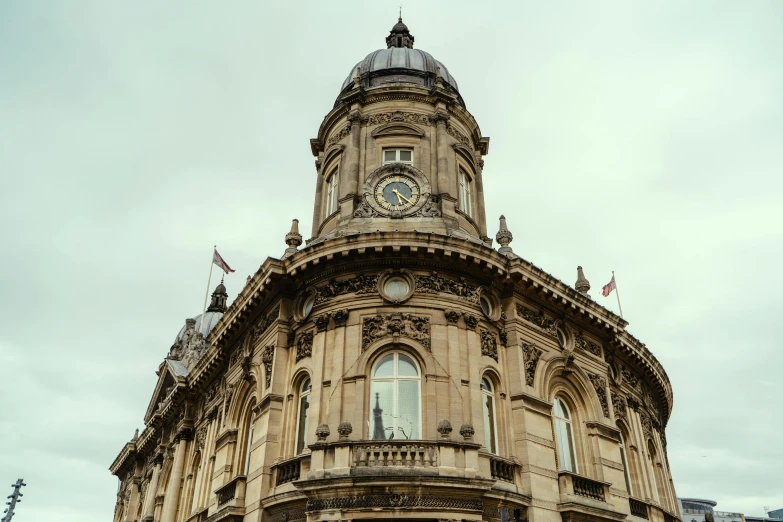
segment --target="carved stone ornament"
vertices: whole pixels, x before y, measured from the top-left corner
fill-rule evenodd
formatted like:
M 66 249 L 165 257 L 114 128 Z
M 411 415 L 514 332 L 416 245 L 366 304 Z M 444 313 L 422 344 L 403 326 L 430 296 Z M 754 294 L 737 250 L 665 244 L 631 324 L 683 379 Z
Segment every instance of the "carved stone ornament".
M 316 432 L 317 442 L 324 442 L 330 434 L 330 430 L 328 424 L 319 424 L 316 429 L 315 434 Z
M 651 422 L 649 417 L 646 413 L 642 412 L 640 415 L 640 421 L 645 439 L 652 439 L 652 427 Z
M 487 330 L 482 329 L 480 334 L 481 336 L 481 348 L 482 354 L 493 358 L 497 363 L 498 359 L 497 340 L 495 334 Z
M 639 401 L 634 397 L 629 395 L 626 399 L 628 406 L 635 411 L 638 411 L 641 405 Z
M 368 116 L 363 119 L 363 123 L 369 126 L 397 122 L 403 122 L 413 124 L 429 125 L 432 123 L 432 119 L 429 115 L 398 111 L 394 111 L 375 114 Z
M 351 125 L 347 125 L 339 131 L 328 139 L 326 145 L 326 149 L 337 143 L 349 135 L 351 130 Z
M 438 423 L 437 430 L 440 435 L 442 439 L 449 439 L 451 433 L 453 429 L 451 423 L 447 420 L 443 420 Z
M 362 328 L 362 351 L 366 350 L 372 343 L 379 339 L 390 336 L 401 336 L 413 339 L 421 343 L 427 350 L 431 350 L 430 321 L 428 317 L 409 314 L 395 313 L 381 314 L 374 317 L 367 317 L 363 319 Z
M 581 332 L 577 330 L 575 337 L 575 346 L 577 350 L 591 354 L 601 359 L 602 355 L 601 347 L 597 344 L 593 342 L 586 340 Z
M 455 324 L 459 321 L 458 320 L 462 315 L 462 313 L 454 310 L 445 310 L 444 314 L 449 324 Z
M 615 391 L 611 391 L 611 396 L 612 406 L 615 416 L 623 417 L 627 416 L 627 408 L 626 403 L 622 395 Z
M 209 346 L 201 333 L 195 329 L 196 319 L 187 319 L 182 337 L 177 340 L 171 348 L 168 358 L 174 360 L 179 360 L 183 362 L 190 371 L 196 364 L 206 352 Z
M 338 426 L 337 430 L 339 435 L 339 440 L 348 440 L 349 436 L 352 432 L 352 426 L 350 422 L 346 421 L 341 421 Z
M 229 368 L 231 368 L 236 365 L 239 359 L 240 351 L 238 348 L 232 351 L 229 358 Z
M 605 378 L 601 376 L 590 373 L 588 373 L 588 377 L 593 385 L 599 399 L 604 417 L 609 417 L 609 411 L 606 387 L 607 383 Z
M 315 297 L 315 304 L 320 305 L 328 301 L 332 298 L 342 295 L 353 293 L 358 294 L 372 294 L 377 293 L 377 287 L 378 275 L 369 276 L 365 275 L 360 275 L 349 279 L 339 280 L 332 279 L 326 285 L 313 289 L 313 293 Z
M 367 494 L 355 496 L 336 496 L 312 499 L 308 500 L 306 511 L 315 512 L 327 510 L 350 510 L 372 508 L 388 509 L 417 508 L 451 510 L 461 510 L 477 512 L 483 512 L 483 503 L 481 499 L 464 496 L 447 497 L 434 495 L 394 494 L 378 493 L 380 494 Z
M 322 314 L 314 317 L 313 320 L 317 329 L 317 331 L 322 332 L 326 330 L 328 326 L 330 318 L 330 314 Z
M 455 295 L 464 299 L 472 303 L 478 303 L 479 299 L 479 288 L 470 285 L 466 283 L 465 278 L 460 278 L 458 281 L 441 277 L 435 272 L 427 276 L 423 276 L 419 275 L 415 276 L 415 292 L 434 294 L 443 293 Z
M 518 315 L 527 321 L 535 325 L 551 336 L 553 337 L 557 337 L 557 321 L 547 318 L 542 311 L 536 312 L 518 304 L 516 307 Z
M 349 314 L 347 308 L 342 310 L 337 310 L 331 314 L 335 324 L 335 327 L 342 327 L 346 324 Z
M 261 360 L 264 368 L 265 382 L 265 390 L 268 389 L 271 383 L 272 371 L 272 367 L 274 356 L 274 352 L 275 348 L 273 344 L 264 348 L 261 355 Z
M 460 433 L 463 437 L 465 441 L 472 441 L 475 431 L 471 424 L 463 424 L 460 429 Z
M 266 316 L 262 316 L 256 324 L 253 331 L 254 335 L 254 339 L 260 338 L 277 318 L 278 318 L 279 312 L 277 308 L 269 312 Z
M 522 348 L 525 360 L 524 366 L 525 368 L 525 376 L 526 384 L 532 387 L 534 384 L 534 378 L 538 362 L 543 351 L 535 346 L 534 344 L 527 343 L 523 343 Z
M 474 330 L 477 326 L 479 322 L 479 318 L 477 316 L 469 314 L 465 314 L 465 322 L 468 329 Z
M 507 346 L 508 340 L 508 334 L 506 330 L 505 329 L 501 329 L 498 334 L 501 346 Z
M 621 365 L 621 373 L 623 381 L 629 385 L 633 389 L 641 393 L 641 383 L 639 378 L 631 369 L 624 365 Z
M 446 129 L 447 133 L 456 139 L 460 143 L 469 149 L 473 148 L 472 144 L 469 138 L 463 134 L 448 122 L 446 125 Z
M 311 357 L 312 355 L 313 338 L 314 336 L 312 331 L 308 331 L 301 334 L 296 342 L 296 362 L 306 357 Z
M 196 444 L 198 450 L 203 450 L 205 444 L 207 432 L 207 426 L 205 425 L 199 428 L 196 432 L 195 438 Z
M 374 170 L 367 178 L 363 187 L 363 198 L 361 204 L 354 213 L 354 217 L 363 217 L 386 216 L 395 218 L 399 217 L 412 216 L 422 211 L 425 206 L 431 203 L 431 187 L 428 178 L 418 169 L 412 166 L 401 163 L 389 163 Z M 376 185 L 389 176 L 405 176 L 414 180 L 419 190 L 419 197 L 412 206 L 403 210 L 387 210 L 381 206 L 373 195 L 376 191 Z
M 438 204 L 439 200 L 438 196 L 430 195 L 428 200 L 420 210 L 411 215 L 411 217 L 439 217 L 443 215 L 441 211 Z
M 562 371 L 563 375 L 568 375 L 572 373 L 575 369 L 574 360 L 575 362 L 575 355 L 573 350 L 565 349 L 563 350 L 564 364 Z

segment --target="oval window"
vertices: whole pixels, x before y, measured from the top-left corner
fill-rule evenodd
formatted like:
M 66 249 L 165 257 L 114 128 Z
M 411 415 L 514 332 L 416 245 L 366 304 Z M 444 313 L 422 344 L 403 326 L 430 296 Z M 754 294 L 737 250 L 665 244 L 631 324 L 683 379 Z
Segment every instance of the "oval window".
M 480 298 L 480 305 L 482 310 L 485 315 L 490 316 L 491 316 L 492 309 L 491 305 L 489 301 L 486 297 L 482 296 Z
M 384 286 L 384 291 L 389 298 L 393 300 L 400 300 L 405 298 L 409 291 L 409 285 L 405 279 L 398 277 L 394 277 L 387 280 Z
M 305 301 L 303 305 L 302 312 L 303 317 L 307 317 L 312 311 L 314 307 L 315 301 L 315 297 L 311 295 Z

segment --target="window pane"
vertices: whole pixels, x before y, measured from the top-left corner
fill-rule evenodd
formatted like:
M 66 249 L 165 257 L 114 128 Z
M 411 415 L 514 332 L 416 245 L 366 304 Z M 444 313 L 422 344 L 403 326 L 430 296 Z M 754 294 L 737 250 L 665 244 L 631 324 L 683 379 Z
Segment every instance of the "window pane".
M 301 391 L 304 392 L 309 391 L 311 388 L 311 382 L 309 378 L 305 380 L 302 386 Z
M 398 410 L 397 429 L 395 434 L 395 438 L 420 439 L 419 420 L 419 381 L 398 381 Z
M 389 161 L 394 162 L 396 159 L 396 151 L 392 150 L 388 151 L 384 151 L 384 161 Z
M 481 389 L 487 391 L 492 392 L 492 389 L 491 384 L 488 379 L 484 378 L 483 377 L 481 385 Z
M 560 469 L 567 471 L 573 471 L 573 465 L 570 432 L 570 427 L 567 422 L 566 422 L 561 419 L 555 419 L 558 450 L 558 454 L 560 462 Z
M 394 383 L 391 381 L 376 381 L 372 383 L 372 389 L 371 394 L 372 398 L 371 423 L 370 431 L 371 439 L 376 440 L 386 440 L 392 434 L 394 427 L 393 402 L 393 389 Z
M 418 376 L 418 372 L 416 367 L 412 360 L 408 356 L 400 354 L 398 364 L 398 375 L 404 377 L 413 377 Z
M 297 443 L 296 454 L 301 453 L 304 449 L 306 437 L 308 421 L 309 403 L 309 395 L 306 395 L 300 398 L 299 418 L 298 423 Z
M 392 377 L 394 374 L 394 368 L 393 353 L 384 357 L 380 362 L 376 368 L 375 372 L 374 377 Z
M 494 407 L 493 398 L 488 395 L 484 395 L 484 405 L 483 403 L 484 417 L 485 446 L 491 453 L 496 453 L 495 443 L 494 422 L 495 424 L 494 415 Z
M 401 150 L 400 153 L 400 160 L 403 161 L 412 161 L 412 151 L 408 150 Z
M 621 456 L 622 462 L 624 469 L 625 480 L 627 488 L 628 494 L 633 494 L 630 477 L 628 465 L 627 461 L 625 448 L 621 446 Z

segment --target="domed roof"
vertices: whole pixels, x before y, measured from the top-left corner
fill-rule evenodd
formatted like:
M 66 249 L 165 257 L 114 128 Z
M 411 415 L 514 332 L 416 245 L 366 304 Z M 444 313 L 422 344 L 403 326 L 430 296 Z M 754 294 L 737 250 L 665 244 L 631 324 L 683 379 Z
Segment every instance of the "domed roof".
M 358 69 L 362 76 L 378 77 L 384 75 L 394 75 L 392 79 L 397 82 L 424 83 L 428 76 L 433 80 L 439 67 L 442 80 L 458 92 L 458 84 L 443 63 L 437 60 L 430 54 L 422 50 L 403 47 L 393 47 L 377 50 L 370 53 L 353 67 L 342 85 L 341 92 L 352 85 Z M 375 81 L 368 86 L 377 84 Z
M 223 315 L 223 312 L 211 311 L 207 311 L 204 315 L 205 318 L 202 322 L 202 313 L 192 318 L 196 320 L 195 329 L 202 334 L 205 339 Z M 176 340 L 181 340 L 186 329 L 187 325 L 184 325 L 177 335 Z

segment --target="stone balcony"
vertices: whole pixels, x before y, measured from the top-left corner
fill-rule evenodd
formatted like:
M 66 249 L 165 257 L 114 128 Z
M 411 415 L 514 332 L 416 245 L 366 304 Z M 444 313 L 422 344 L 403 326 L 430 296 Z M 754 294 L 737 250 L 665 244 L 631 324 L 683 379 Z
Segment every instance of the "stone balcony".
M 608 502 L 611 496 L 609 483 L 597 481 L 571 472 L 561 471 L 558 476 L 560 499 L 558 506 L 563 522 L 591 520 L 599 521 L 614 520 L 622 520 L 626 518 L 626 513 L 616 511 L 614 505 Z
M 674 514 L 666 510 L 656 502 L 649 500 L 643 500 L 633 497 L 629 497 L 629 511 L 631 515 L 630 520 L 642 519 L 652 522 L 682 522 L 681 518 Z

